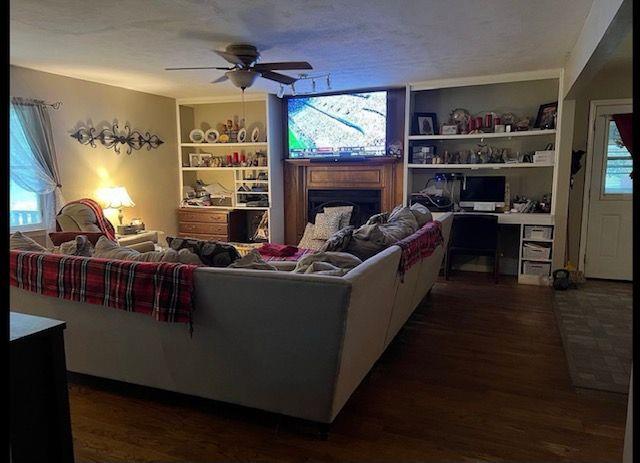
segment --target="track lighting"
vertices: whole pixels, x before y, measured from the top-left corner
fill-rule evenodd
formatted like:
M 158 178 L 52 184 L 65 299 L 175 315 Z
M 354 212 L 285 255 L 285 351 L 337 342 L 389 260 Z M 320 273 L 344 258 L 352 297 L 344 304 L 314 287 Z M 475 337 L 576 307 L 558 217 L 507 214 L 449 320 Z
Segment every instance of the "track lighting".
M 327 85 L 327 89 L 331 90 L 331 87 L 330 76 L 331 75 L 327 74 L 326 81 Z
M 292 94 L 294 96 L 296 95 L 295 84 L 296 83 L 293 83 L 290 85 Z
M 282 84 L 280 84 L 277 92 L 277 96 L 278 98 L 282 98 L 284 95 L 284 88 Z

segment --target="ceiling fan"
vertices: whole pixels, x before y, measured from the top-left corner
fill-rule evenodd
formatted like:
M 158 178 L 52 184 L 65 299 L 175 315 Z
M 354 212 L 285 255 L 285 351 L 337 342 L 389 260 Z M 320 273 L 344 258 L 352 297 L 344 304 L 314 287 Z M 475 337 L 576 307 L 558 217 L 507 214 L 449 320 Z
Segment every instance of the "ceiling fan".
M 228 71 L 223 75 L 210 83 L 217 83 L 229 80 L 236 86 L 244 90 L 252 85 L 257 77 L 261 77 L 267 79 L 286 85 L 291 85 L 299 79 L 272 71 L 277 70 L 304 70 L 313 69 L 309 63 L 304 61 L 296 62 L 285 62 L 257 63 L 260 58 L 260 54 L 256 47 L 250 44 L 240 43 L 238 44 L 231 44 L 226 47 L 224 51 L 216 50 L 212 50 L 234 66 L 230 67 L 219 67 L 213 66 L 191 67 L 181 67 L 165 68 L 165 70 L 188 70 L 211 69 L 223 70 Z

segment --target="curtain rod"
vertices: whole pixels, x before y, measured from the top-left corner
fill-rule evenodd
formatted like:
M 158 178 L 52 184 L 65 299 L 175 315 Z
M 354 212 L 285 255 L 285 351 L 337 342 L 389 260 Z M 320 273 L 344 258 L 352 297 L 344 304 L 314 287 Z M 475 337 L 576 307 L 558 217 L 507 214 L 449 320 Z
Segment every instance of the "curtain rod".
M 19 97 L 12 97 L 12 101 L 14 104 L 31 105 L 38 105 L 51 107 L 52 109 L 57 110 L 60 108 L 63 103 L 60 101 L 52 102 L 50 103 L 39 100 L 27 98 Z M 19 99 L 21 101 L 15 101 Z

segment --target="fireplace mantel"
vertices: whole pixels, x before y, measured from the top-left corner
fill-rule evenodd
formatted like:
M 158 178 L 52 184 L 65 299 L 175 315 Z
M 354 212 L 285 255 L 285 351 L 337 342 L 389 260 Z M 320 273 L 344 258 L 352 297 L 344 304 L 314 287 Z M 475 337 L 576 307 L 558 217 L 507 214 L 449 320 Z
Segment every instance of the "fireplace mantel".
M 359 162 L 312 162 L 308 160 L 286 160 L 284 168 L 284 194 L 285 230 L 285 240 L 287 244 L 297 244 L 303 235 L 307 220 L 308 190 L 358 189 L 381 190 L 381 207 L 383 211 L 389 211 L 395 206 L 402 203 L 402 164 L 400 160 L 392 157 L 385 157 Z

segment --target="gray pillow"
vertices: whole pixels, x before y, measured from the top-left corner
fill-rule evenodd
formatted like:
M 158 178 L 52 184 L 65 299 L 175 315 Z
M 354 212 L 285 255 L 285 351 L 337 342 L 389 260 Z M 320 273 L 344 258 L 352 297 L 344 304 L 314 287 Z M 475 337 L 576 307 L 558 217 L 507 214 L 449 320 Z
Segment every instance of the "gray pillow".
M 352 236 L 355 227 L 351 225 L 340 230 L 332 235 L 329 239 L 325 241 L 324 245 L 318 250 L 321 252 L 340 252 L 347 248 Z
M 323 208 L 323 212 L 330 214 L 340 214 L 340 219 L 339 228 L 343 229 L 348 226 L 349 226 L 353 210 L 353 206 L 337 206 L 335 207 L 327 207 Z

